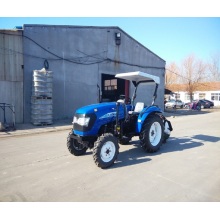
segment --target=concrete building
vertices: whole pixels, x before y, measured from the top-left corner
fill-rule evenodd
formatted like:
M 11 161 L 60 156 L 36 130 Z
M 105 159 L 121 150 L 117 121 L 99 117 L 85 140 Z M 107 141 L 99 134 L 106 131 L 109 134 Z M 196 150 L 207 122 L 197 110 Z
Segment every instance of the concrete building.
M 23 30 L 0 30 L 0 103 L 4 103 L 15 106 L 16 118 L 16 123 L 23 123 L 23 36 L 22 38 Z M 12 113 L 10 109 L 6 107 L 5 110 L 5 118 L 8 122 L 12 120 Z M 0 122 L 4 122 L 4 105 L 0 104 L 1 108 L 0 109 Z
M 158 96 L 155 104 L 159 105 L 163 110 L 164 94 L 165 61 L 157 55 L 142 45 L 118 27 L 102 27 L 80 26 L 34 25 L 24 25 L 22 32 L 22 49 L 18 52 L 23 54 L 23 90 L 24 94 L 21 98 L 23 105 L 23 109 L 18 110 L 22 112 L 23 119 L 16 122 L 30 122 L 31 116 L 31 106 L 32 84 L 33 70 L 39 70 L 45 67 L 49 70 L 53 72 L 53 119 L 63 119 L 72 117 L 76 109 L 82 106 L 99 102 L 104 100 L 111 101 L 117 100 L 121 94 L 131 97 L 134 88 L 132 84 L 123 80 L 115 79 L 115 74 L 125 72 L 140 71 L 155 75 L 160 77 L 161 83 L 158 89 Z M 149 88 L 141 86 L 138 92 L 138 97 L 137 101 L 143 101 L 147 104 L 151 103 L 154 87 Z M 15 93 L 16 99 L 21 99 L 19 97 Z M 7 48 L 7 45 L 3 43 L 3 47 Z M 5 92 L 1 91 L 1 98 Z M 3 35 L 1 30 L 0 35 Z

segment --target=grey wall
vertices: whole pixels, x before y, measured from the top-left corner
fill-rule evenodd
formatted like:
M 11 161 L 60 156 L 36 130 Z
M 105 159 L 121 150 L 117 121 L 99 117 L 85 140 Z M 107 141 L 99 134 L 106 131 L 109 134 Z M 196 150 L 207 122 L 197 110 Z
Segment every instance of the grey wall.
M 22 31 L 18 30 L 0 30 L 0 103 L 6 103 L 15 106 L 16 123 L 23 123 L 23 52 L 22 35 Z M 10 109 L 6 108 L 6 119 L 8 123 L 13 122 L 12 114 Z M 0 107 L 0 121 L 2 122 L 4 120 L 3 111 Z
M 25 122 L 30 122 L 32 74 L 35 69 L 39 70 L 44 67 L 44 58 L 49 62 L 49 70 L 53 71 L 53 80 L 54 84 L 53 91 L 53 99 L 54 119 L 58 119 L 71 118 L 78 107 L 98 102 L 98 95 L 97 84 L 101 86 L 101 74 L 110 74 L 114 75 L 117 73 L 135 71 L 141 71 L 156 75 L 160 77 L 162 82 L 159 88 L 158 98 L 156 104 L 159 104 L 163 109 L 164 83 L 164 75 L 165 61 L 143 46 L 127 34 L 117 27 L 92 27 L 70 26 L 24 25 L 24 36 L 23 41 L 24 49 L 24 53 L 29 55 L 24 57 L 24 108 Z M 138 91 L 144 101 L 147 102 L 152 100 L 152 87 L 146 90 L 146 86 Z M 121 32 L 121 45 L 115 45 L 115 32 Z M 131 93 L 134 87 L 130 85 Z M 121 61 L 116 63 L 112 60 Z M 152 66 L 159 68 L 150 68 Z

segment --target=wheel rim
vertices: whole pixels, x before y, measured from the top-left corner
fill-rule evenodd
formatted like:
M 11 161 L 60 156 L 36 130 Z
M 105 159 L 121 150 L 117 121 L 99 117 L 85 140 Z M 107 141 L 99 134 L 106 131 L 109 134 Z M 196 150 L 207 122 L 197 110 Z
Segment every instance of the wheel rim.
M 115 144 L 113 142 L 109 141 L 107 141 L 103 146 L 101 150 L 101 151 L 100 155 L 102 159 L 104 162 L 108 162 L 112 160 L 115 154 L 116 148 L 115 149 Z
M 162 132 L 161 126 L 159 122 L 154 122 L 151 126 L 149 134 L 149 138 L 150 142 L 153 146 L 155 146 L 159 143 L 161 138 Z

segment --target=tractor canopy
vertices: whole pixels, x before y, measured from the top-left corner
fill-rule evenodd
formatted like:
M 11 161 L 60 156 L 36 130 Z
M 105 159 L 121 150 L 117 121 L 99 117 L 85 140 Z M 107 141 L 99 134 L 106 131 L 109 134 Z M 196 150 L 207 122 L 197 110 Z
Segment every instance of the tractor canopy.
M 122 73 L 116 74 L 115 78 L 119 78 L 132 81 L 135 86 L 135 87 L 140 83 L 155 83 L 159 85 L 160 83 L 160 78 L 157 76 L 152 75 L 150 74 L 138 71 L 134 72 L 132 72 Z
M 157 96 L 157 94 L 158 85 L 160 84 L 160 78 L 157 76 L 156 76 L 146 73 L 138 71 L 134 72 L 132 72 L 122 73 L 116 74 L 115 78 L 119 78 L 132 81 L 132 82 L 135 87 L 134 93 L 132 97 L 132 104 L 134 108 L 134 101 L 136 97 L 136 93 L 138 85 L 141 83 L 145 83 L 152 84 L 152 83 L 156 85 L 155 90 L 153 95 L 153 99 L 152 104 L 153 106 Z

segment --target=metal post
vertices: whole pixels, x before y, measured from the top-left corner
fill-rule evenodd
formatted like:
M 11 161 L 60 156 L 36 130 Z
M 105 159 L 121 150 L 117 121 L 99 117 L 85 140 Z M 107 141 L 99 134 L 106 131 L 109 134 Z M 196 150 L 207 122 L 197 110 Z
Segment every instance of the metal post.
M 152 105 L 154 105 L 156 98 L 157 98 L 157 94 L 158 84 L 156 84 L 156 85 L 153 97 Z

